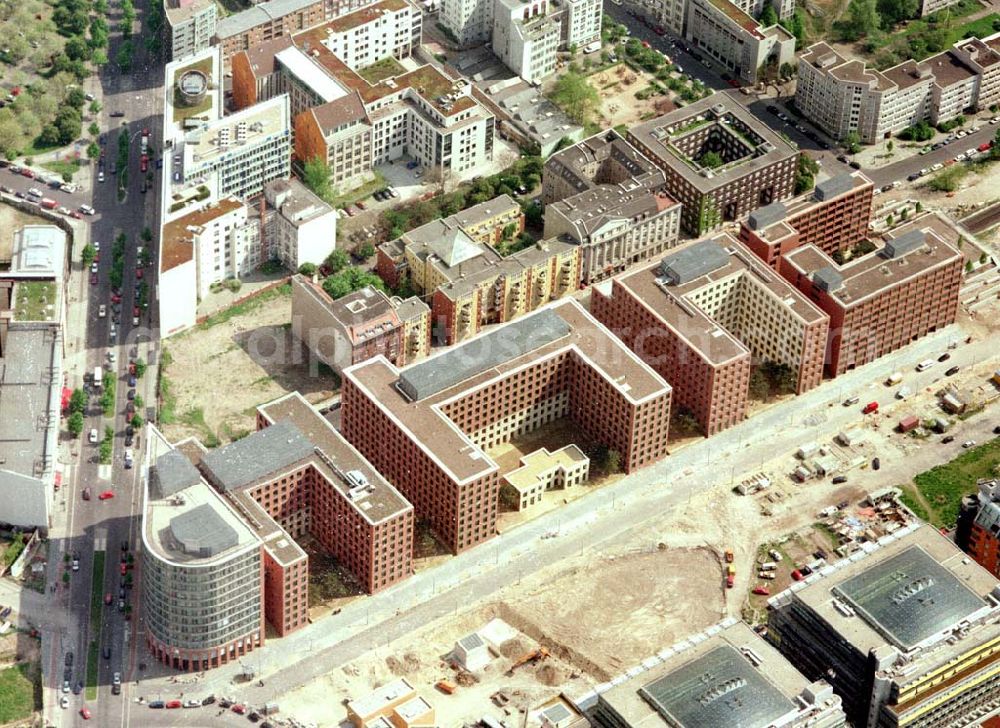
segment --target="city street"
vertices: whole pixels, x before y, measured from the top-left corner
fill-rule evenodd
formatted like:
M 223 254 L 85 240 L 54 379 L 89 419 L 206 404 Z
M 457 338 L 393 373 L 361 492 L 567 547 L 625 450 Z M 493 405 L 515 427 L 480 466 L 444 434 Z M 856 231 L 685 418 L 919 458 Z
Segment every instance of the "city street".
M 495 595 L 502 588 L 587 549 L 599 551 L 627 538 L 631 530 L 651 521 L 697 494 L 713 488 L 729 489 L 737 478 L 758 470 L 777 453 L 793 451 L 806 441 L 820 441 L 861 422 L 860 407 L 841 407 L 842 400 L 850 396 L 880 400 L 890 419 L 904 404 L 894 406 L 883 380 L 896 369 L 904 371 L 908 384 L 915 389 L 928 387 L 944 377 L 941 366 L 917 374 L 914 364 L 944 352 L 950 342 L 964 340 L 965 332 L 953 325 L 865 367 L 854 370 L 803 395 L 770 408 L 738 426 L 684 448 L 657 463 L 540 518 L 414 576 L 386 592 L 355 601 L 341 611 L 280 640 L 274 640 L 245 660 L 264 679 L 264 685 L 235 683 L 234 678 L 242 669 L 237 665 L 210 671 L 200 680 L 189 674 L 143 681 L 135 693 L 151 700 L 184 696 L 227 695 L 253 705 L 280 700 L 282 695 L 370 650 L 376 650 L 438 618 L 463 611 Z M 208 720 L 209 708 L 172 714 L 134 705 L 133 710 L 144 711 L 144 725 L 223 725 L 231 716 Z M 950 364 L 967 368 L 997 355 L 992 341 L 977 341 L 953 350 Z M 994 422 L 984 413 L 962 426 L 970 437 L 987 439 Z M 878 476 L 868 475 L 883 485 L 895 484 L 897 474 L 885 465 Z M 960 452 L 961 435 L 951 447 L 940 446 L 942 461 Z M 558 538 L 541 538 L 554 530 Z
M 144 245 L 139 236 L 145 225 L 156 231 L 158 194 L 140 192 L 138 133 L 144 128 L 151 129 L 155 148 L 159 139 L 162 74 L 161 63 L 147 61 L 140 33 L 132 72 L 122 75 L 112 63 L 104 67 L 92 90 L 102 105 L 99 123 L 105 136 L 106 165 L 117 158 L 117 129 L 124 128 L 130 136 L 129 180 L 124 201 L 118 202 L 116 175 L 107 174 L 103 184 L 94 177 L 93 189 L 70 194 L 47 188 L 44 195 L 73 210 L 86 201 L 98 211 L 74 225 L 83 232 L 74 239 L 71 280 L 68 289 L 65 371 L 70 388 L 83 387 L 97 366 L 104 366 L 105 378 L 118 380 L 113 417 L 102 416 L 98 392 L 91 391 L 83 437 L 71 446 L 72 460 L 66 469 L 63 488 L 56 494 L 49 549 L 48 599 L 26 591 L 20 595 L 18 608 L 42 629 L 43 693 L 45 725 L 126 725 L 124 709 L 129 699 L 129 684 L 124 685 L 121 695 L 112 695 L 112 674 L 121 671 L 127 680 L 136 672 L 134 622 L 128 622 L 117 607 L 120 589 L 119 556 L 122 541 L 137 543 L 139 497 L 138 470 L 123 468 L 129 350 L 149 361 L 154 357 L 149 345 L 155 305 L 140 314 L 140 327 L 132 327 L 137 262 L 136 245 Z M 110 659 L 99 658 L 97 701 L 70 692 L 68 709 L 59 709 L 67 651 L 74 652 L 71 683 L 86 681 L 88 649 L 93 640 L 99 652 L 109 647 Z M 114 341 L 108 329 L 113 316 L 109 275 L 114 237 L 122 231 L 126 236 L 120 321 Z M 101 466 L 98 461 L 98 446 L 86 443 L 86 433 L 94 427 L 102 437 L 106 426 L 115 431 L 112 466 Z M 88 272 L 81 270 L 80 252 L 88 241 L 101 243 L 98 282 L 91 286 Z M 92 602 L 92 576 L 95 551 L 106 551 L 104 577 L 100 595 Z M 155 367 L 138 381 L 137 393 L 148 403 L 154 403 Z M 80 567 L 65 588 L 61 581 L 64 553 L 77 555 Z M 0 172 L 0 183 L 20 191 L 39 183 L 7 172 Z M 91 603 L 102 605 L 99 634 L 89 633 Z M 113 28 L 121 12 L 113 0 L 108 19 Z M 92 712 L 92 720 L 86 723 L 79 713 L 84 704 Z M 114 58 L 120 35 L 114 34 L 108 56 Z M 126 602 L 135 602 L 137 583 L 126 594 Z M 115 497 L 102 501 L 97 495 L 110 489 Z M 104 607 L 103 594 L 112 594 L 112 606 Z M 97 307 L 107 305 L 108 315 L 100 319 Z M 90 488 L 92 499 L 83 501 L 83 488 Z M 155 280 L 150 280 L 149 299 L 155 296 Z M 109 351 L 116 352 L 114 365 L 106 358 Z M 141 440 L 133 445 L 138 460 Z M 152 261 L 157 259 L 153 240 Z

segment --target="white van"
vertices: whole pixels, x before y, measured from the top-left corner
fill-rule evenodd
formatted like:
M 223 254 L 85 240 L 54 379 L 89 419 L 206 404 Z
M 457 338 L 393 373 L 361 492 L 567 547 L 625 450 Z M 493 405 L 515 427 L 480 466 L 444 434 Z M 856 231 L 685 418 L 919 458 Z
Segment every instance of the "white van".
M 79 211 L 87 215 L 95 215 L 95 209 L 89 205 L 85 204 L 81 204 L 79 207 Z
M 133 449 L 126 449 L 124 455 L 124 468 L 128 469 L 132 468 L 134 462 Z
M 929 359 L 921 362 L 916 366 L 916 371 L 921 372 L 925 371 L 933 366 L 935 362 Z

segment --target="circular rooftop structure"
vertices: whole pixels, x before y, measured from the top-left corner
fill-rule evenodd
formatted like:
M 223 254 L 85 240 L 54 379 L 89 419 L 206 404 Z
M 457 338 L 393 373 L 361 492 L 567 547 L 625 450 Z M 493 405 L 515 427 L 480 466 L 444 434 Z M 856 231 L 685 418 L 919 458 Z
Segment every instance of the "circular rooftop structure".
M 176 83 L 177 97 L 179 104 L 183 106 L 195 106 L 203 100 L 208 90 L 209 78 L 204 72 L 194 69 L 190 69 L 183 72 L 178 78 Z

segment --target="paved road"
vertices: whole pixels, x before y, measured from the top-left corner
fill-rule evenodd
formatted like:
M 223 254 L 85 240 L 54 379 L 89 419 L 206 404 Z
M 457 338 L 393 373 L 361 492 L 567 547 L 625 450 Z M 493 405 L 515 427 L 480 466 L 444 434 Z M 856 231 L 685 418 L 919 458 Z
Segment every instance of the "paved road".
M 112 674 L 121 671 L 127 681 L 135 670 L 133 626 L 117 608 L 121 579 L 119 561 L 121 541 L 135 544 L 139 501 L 137 469 L 124 469 L 123 462 L 128 383 L 127 370 L 130 350 L 149 360 L 149 329 L 155 328 L 155 305 L 140 314 L 140 326 L 132 327 L 137 261 L 136 246 L 145 244 L 138 238 L 144 225 L 156 230 L 158 196 L 154 190 L 140 194 L 139 133 L 144 127 L 152 130 L 154 143 L 160 139 L 162 67 L 146 60 L 141 34 L 137 36 L 135 68 L 123 76 L 110 64 L 103 69 L 95 92 L 103 106 L 99 121 L 106 138 L 106 180 L 82 195 L 65 196 L 76 206 L 87 200 L 98 212 L 85 220 L 89 227 L 75 247 L 76 258 L 69 287 L 70 309 L 67 330 L 67 369 L 70 387 L 83 386 L 84 375 L 100 365 L 105 367 L 105 379 L 117 379 L 116 400 L 113 417 L 102 416 L 96 391 L 91 396 L 84 429 L 96 428 L 102 436 L 107 425 L 115 431 L 113 465 L 104 467 L 97 463 L 98 448 L 83 442 L 75 447 L 75 459 L 59 497 L 49 560 L 60 564 L 64 551 L 79 555 L 80 571 L 74 574 L 67 590 L 58 585 L 59 569 L 50 569 L 50 581 L 58 587 L 48 604 L 51 610 L 65 615 L 66 627 L 43 640 L 44 712 L 47 725 L 126 725 L 129 685 L 120 696 L 111 695 Z M 73 651 L 72 682 L 84 680 L 89 642 L 111 649 L 110 660 L 100 659 L 97 701 L 70 694 L 70 710 L 58 708 L 66 652 Z M 119 231 L 127 234 L 120 321 L 115 340 L 108 335 L 112 314 L 110 276 L 112 243 Z M 117 200 L 117 178 L 110 174 L 110 163 L 117 159 L 117 131 L 128 133 L 131 144 L 127 192 L 124 201 Z M 97 602 L 101 608 L 99 634 L 90 634 L 89 623 L 94 550 L 106 550 L 105 576 Z M 87 239 L 101 243 L 98 284 L 89 284 L 89 273 L 79 270 L 78 252 Z M 148 403 L 154 399 L 152 368 L 139 383 L 138 392 Z M 108 19 L 114 28 L 120 13 L 117 2 L 112 1 Z M 91 722 L 83 722 L 78 710 L 85 704 L 93 714 Z M 113 58 L 121 38 L 113 35 L 108 55 Z M 97 500 L 97 494 L 110 489 L 116 497 L 105 501 Z M 94 498 L 84 502 L 81 490 L 89 486 Z M 108 317 L 98 318 L 98 305 L 108 306 Z M 105 608 L 101 596 L 112 594 L 112 606 Z M 139 590 L 134 588 L 125 592 L 126 602 Z M 117 354 L 114 365 L 106 357 L 110 350 Z M 155 281 L 150 280 L 149 301 L 153 299 Z M 60 192 L 53 191 L 52 197 L 64 205 Z M 141 18 L 144 2 L 136 4 Z M 113 112 L 122 112 L 125 117 L 111 117 Z M 135 444 L 137 461 L 141 457 Z
M 940 354 L 951 340 L 964 339 L 965 334 L 955 325 L 921 340 L 872 364 L 849 373 L 802 396 L 770 408 L 735 428 L 684 448 L 664 460 L 567 505 L 552 514 L 506 533 L 431 570 L 419 573 L 386 592 L 351 603 L 338 615 L 330 616 L 286 638 L 270 642 L 247 660 L 264 677 L 265 687 L 233 683 L 238 666 L 214 670 L 199 680 L 178 683 L 164 678 L 144 680 L 136 692 L 150 699 L 225 693 L 254 705 L 281 697 L 298 686 L 388 642 L 413 632 L 436 618 L 461 611 L 494 595 L 498 590 L 560 560 L 593 549 L 602 549 L 628 536 L 628 532 L 708 488 L 729 487 L 735 478 L 758 469 L 778 452 L 791 452 L 804 442 L 824 439 L 861 421 L 860 407 L 840 407 L 841 400 L 856 394 L 863 402 L 877 399 L 882 403 L 886 422 L 892 422 L 907 405 L 890 403 L 891 393 L 881 382 L 895 369 L 904 370 L 911 388 L 930 387 L 943 378 L 943 364 L 919 374 L 912 370 L 917 362 Z M 137 707 L 147 725 L 224 725 L 233 717 L 216 718 L 211 708 L 172 714 Z M 957 347 L 948 365 L 971 366 L 997 354 L 993 342 L 983 341 Z M 558 538 L 541 538 L 555 529 Z M 888 482 L 891 469 L 882 468 Z

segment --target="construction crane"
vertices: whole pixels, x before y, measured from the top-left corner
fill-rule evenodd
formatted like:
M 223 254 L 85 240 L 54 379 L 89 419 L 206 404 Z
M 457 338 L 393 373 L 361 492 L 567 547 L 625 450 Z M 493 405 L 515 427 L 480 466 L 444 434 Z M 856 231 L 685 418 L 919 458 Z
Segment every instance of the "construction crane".
M 546 659 L 550 654 L 547 648 L 543 646 L 532 650 L 524 654 L 512 663 L 505 676 L 511 676 L 517 668 Z

